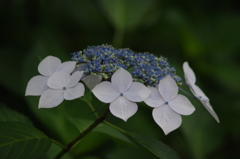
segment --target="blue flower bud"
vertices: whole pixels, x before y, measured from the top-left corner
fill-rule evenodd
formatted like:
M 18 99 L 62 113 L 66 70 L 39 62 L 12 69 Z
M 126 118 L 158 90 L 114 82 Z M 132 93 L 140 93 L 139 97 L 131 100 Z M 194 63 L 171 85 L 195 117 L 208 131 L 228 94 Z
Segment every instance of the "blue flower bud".
M 121 67 L 129 71 L 134 79 L 143 81 L 146 86 L 156 86 L 159 82 L 162 79 L 168 75 L 172 76 L 177 83 L 181 85 L 181 78 L 177 76 L 175 68 L 170 66 L 167 61 L 167 58 L 161 56 L 159 57 L 149 53 L 136 53 L 131 50 L 127 48 L 116 49 L 110 45 L 99 45 L 97 46 L 89 46 L 85 50 L 72 53 L 72 60 L 77 61 L 77 65 L 84 63 L 84 65 L 78 68 L 80 71 L 84 71 L 85 74 L 92 74 L 101 75 L 105 79 L 109 80 L 113 73 L 117 71 Z

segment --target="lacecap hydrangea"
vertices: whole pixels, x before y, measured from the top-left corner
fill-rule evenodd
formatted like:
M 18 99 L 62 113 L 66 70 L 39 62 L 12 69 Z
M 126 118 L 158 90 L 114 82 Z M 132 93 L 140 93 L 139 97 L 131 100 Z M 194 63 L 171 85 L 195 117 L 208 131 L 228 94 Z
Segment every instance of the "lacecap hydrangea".
M 89 46 L 85 50 L 72 53 L 72 60 L 77 62 L 77 70 L 82 71 L 87 75 L 101 75 L 103 79 L 108 80 L 113 74 L 115 72 L 120 68 L 124 68 L 124 69 L 129 71 L 133 77 L 133 81 L 138 81 L 142 83 L 147 86 L 156 86 L 160 80 L 169 75 L 177 82 L 175 83 L 181 84 L 181 78 L 176 75 L 176 71 L 174 67 L 171 67 L 167 61 L 167 58 L 161 56 L 159 57 L 149 53 L 137 53 L 127 48 L 123 48 L 117 49 L 109 45 L 100 45 L 96 46 Z
M 43 59 L 38 66 L 38 70 L 41 75 L 34 76 L 28 83 L 26 91 L 26 95 L 40 96 L 39 108 L 52 108 L 58 106 L 65 100 L 73 100 L 84 96 L 85 90 L 82 80 L 95 96 L 103 103 L 109 103 L 109 111 L 115 116 L 126 121 L 136 113 L 138 109 L 137 102 L 144 102 L 149 106 L 153 108 L 152 115 L 154 120 L 163 130 L 166 135 L 176 129 L 181 125 L 182 121 L 181 115 L 191 115 L 196 109 L 189 100 L 183 95 L 178 93 L 182 82 L 181 78 L 177 76 L 175 68 L 169 65 L 167 58 L 159 57 L 149 53 L 138 53 L 126 48 L 117 49 L 109 45 L 99 45 L 97 46 L 90 46 L 85 50 L 72 53 L 71 61 L 62 63 L 57 57 L 49 56 Z M 212 107 L 209 99 L 196 84 L 196 77 L 193 71 L 190 67 L 187 62 L 184 62 L 183 67 L 186 85 L 192 92 L 196 99 L 198 99 L 218 123 L 219 119 Z

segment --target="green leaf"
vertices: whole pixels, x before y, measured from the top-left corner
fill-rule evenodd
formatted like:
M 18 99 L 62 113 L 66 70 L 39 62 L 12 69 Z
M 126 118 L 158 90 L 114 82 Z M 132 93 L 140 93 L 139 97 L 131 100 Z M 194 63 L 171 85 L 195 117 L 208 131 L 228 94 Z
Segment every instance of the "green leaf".
M 42 155 L 40 159 L 54 159 L 55 156 L 56 158 L 56 155 L 63 149 L 53 142 L 47 152 L 43 155 Z M 65 155 L 60 158 L 62 159 L 74 159 L 74 158 L 70 153 L 66 153 Z
M 106 134 L 116 139 L 118 139 L 125 142 L 132 144 L 133 144 L 133 142 L 127 138 L 124 134 L 113 128 L 108 125 L 107 125 L 103 123 L 102 123 L 97 126 L 97 127 L 92 130 L 94 132 L 98 132 Z M 87 120 L 83 119 L 75 118 L 68 117 L 67 119 L 78 128 L 81 133 L 83 131 L 95 121 L 92 120 Z
M 0 150 L 1 158 L 8 159 L 19 159 L 36 158 L 40 156 L 46 152 L 49 148 L 51 144 L 51 140 L 44 134 L 37 129 L 31 126 L 18 122 L 0 122 Z
M 54 138 L 61 142 L 66 144 L 67 143 L 73 139 L 73 137 L 77 136 L 79 132 L 78 131 L 75 127 L 66 120 L 66 116 L 71 116 L 75 117 L 80 116 L 87 119 L 90 118 L 94 118 L 94 114 L 92 114 L 92 111 L 87 107 L 83 101 L 79 100 L 75 100 L 67 101 L 68 100 L 63 101 L 60 105 L 54 108 L 48 109 L 38 109 L 38 107 L 39 97 L 27 97 L 27 101 L 29 104 L 30 108 L 34 115 L 44 126 L 51 134 L 55 134 Z
M 125 133 L 139 144 L 145 149 L 150 152 L 157 157 L 161 159 L 179 159 L 180 157 L 177 153 L 168 146 L 162 142 L 153 138 L 143 135 L 142 135 L 138 133 L 127 132 Z
M 12 121 L 21 122 L 23 123 L 32 125 L 31 121 L 25 116 L 9 108 L 3 104 L 0 104 L 0 121 Z
M 154 0 L 130 0 L 132 1 L 124 0 L 100 0 L 99 3 L 106 15 L 106 16 L 115 28 L 122 30 L 134 29 L 135 28 L 139 25 L 147 21 L 149 16 L 147 15 L 152 12 L 152 10 L 158 1 Z

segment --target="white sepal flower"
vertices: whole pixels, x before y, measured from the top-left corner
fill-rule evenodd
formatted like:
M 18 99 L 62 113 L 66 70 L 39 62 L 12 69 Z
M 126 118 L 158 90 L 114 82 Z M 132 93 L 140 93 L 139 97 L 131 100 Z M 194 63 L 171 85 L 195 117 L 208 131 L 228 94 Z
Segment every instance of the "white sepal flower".
M 76 63 L 75 61 L 71 61 L 65 62 L 61 64 L 61 60 L 56 57 L 52 56 L 47 56 L 46 58 L 41 61 L 38 67 L 38 70 L 41 75 L 34 76 L 33 79 L 32 77 L 28 83 L 25 95 L 39 96 L 45 91 L 49 88 L 47 84 L 48 79 L 53 73 L 57 71 L 61 71 L 70 73 L 74 70 Z
M 198 98 L 203 105 L 207 110 L 215 119 L 218 123 L 220 122 L 218 117 L 214 110 L 213 109 L 210 103 L 210 101 L 209 99 L 200 88 L 196 85 L 195 86 L 196 79 L 195 75 L 193 71 L 190 67 L 188 63 L 189 62 L 184 62 L 183 67 L 185 79 L 187 84 L 190 88 L 191 92 L 193 93 L 196 98 Z
M 122 68 L 120 68 L 112 75 L 111 82 L 105 81 L 100 83 L 94 87 L 92 91 L 97 98 L 101 101 L 105 103 L 110 103 L 110 107 L 109 108 L 111 113 L 115 116 L 124 120 L 125 121 L 127 121 L 129 117 L 130 117 L 136 113 L 138 108 L 136 103 L 134 102 L 140 102 L 144 100 L 150 95 L 150 91 L 147 87 L 142 84 L 138 82 L 134 82 L 130 73 Z
M 185 96 L 178 94 L 178 87 L 176 83 L 172 77 L 171 76 L 167 76 L 161 80 L 157 88 L 149 88 L 151 89 L 151 93 L 149 97 L 145 100 L 144 101 L 146 104 L 154 108 L 152 114 L 155 121 L 163 130 L 165 134 L 166 135 L 180 126 L 182 122 L 181 116 L 179 115 L 188 115 L 192 114 L 195 110 L 194 106 L 191 103 Z
M 84 95 L 84 90 L 85 92 L 84 86 L 82 83 L 78 83 L 82 77 L 83 71 L 78 71 L 74 72 L 70 77 L 70 73 L 57 71 L 57 72 L 50 76 L 47 82 L 49 89 L 43 92 L 40 98 L 39 105 L 38 107 L 41 108 L 50 108 L 58 106 L 64 99 L 67 100 L 72 100 L 80 97 Z

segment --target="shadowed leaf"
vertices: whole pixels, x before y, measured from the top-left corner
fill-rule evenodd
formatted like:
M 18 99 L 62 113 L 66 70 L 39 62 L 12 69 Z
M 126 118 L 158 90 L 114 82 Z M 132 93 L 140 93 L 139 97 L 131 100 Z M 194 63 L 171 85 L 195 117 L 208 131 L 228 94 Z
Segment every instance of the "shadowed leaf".
M 139 144 L 145 149 L 157 157 L 161 159 L 180 159 L 180 156 L 173 150 L 167 145 L 160 141 L 150 137 L 137 133 L 127 132 L 126 134 L 134 140 Z
M 51 144 L 51 140 L 44 134 L 37 129 L 31 126 L 18 122 L 0 122 L 0 150 L 1 158 L 12 159 L 31 159 L 36 158 L 40 156 L 46 152 L 49 148 Z

